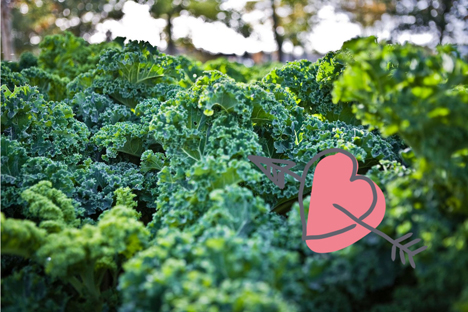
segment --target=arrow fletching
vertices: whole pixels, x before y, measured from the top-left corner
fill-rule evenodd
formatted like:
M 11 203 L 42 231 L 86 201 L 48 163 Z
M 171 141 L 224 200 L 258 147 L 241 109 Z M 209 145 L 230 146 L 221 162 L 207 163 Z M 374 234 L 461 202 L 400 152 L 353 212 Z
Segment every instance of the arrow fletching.
M 260 156 L 248 155 L 249 160 L 253 162 L 271 181 L 281 189 L 283 189 L 285 185 L 285 174 L 289 174 L 296 178 L 297 178 L 297 175 L 288 170 L 296 165 L 296 163 L 292 161 L 279 159 L 273 159 L 265 157 Z M 263 166 L 266 165 L 266 167 Z
M 395 240 L 391 251 L 391 257 L 392 261 L 395 261 L 396 255 L 396 249 L 398 248 L 401 250 L 399 251 L 400 261 L 404 264 L 406 263 L 405 254 L 405 252 L 408 256 L 408 259 L 412 267 L 415 268 L 415 264 L 413 258 L 415 255 L 427 249 L 427 246 L 423 246 L 415 250 L 411 250 L 408 248 L 416 244 L 422 240 L 420 239 L 415 239 L 403 245 L 400 244 L 400 243 L 413 235 L 412 233 L 409 233 Z

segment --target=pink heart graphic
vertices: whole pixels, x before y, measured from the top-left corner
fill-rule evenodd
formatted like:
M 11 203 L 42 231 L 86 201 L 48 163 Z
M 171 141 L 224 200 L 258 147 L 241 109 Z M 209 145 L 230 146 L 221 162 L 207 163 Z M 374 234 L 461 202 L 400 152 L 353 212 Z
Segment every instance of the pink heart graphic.
M 357 174 L 358 165 L 355 159 L 342 153 L 325 157 L 318 164 L 315 169 L 307 224 L 306 241 L 309 248 L 313 251 L 319 253 L 328 253 L 342 249 L 351 245 L 371 232 L 366 228 L 357 224 L 348 216 L 333 205 L 339 205 L 357 218 L 375 228 L 382 222 L 385 212 L 385 198 L 380 188 L 368 178 Z
M 301 175 L 289 169 L 297 165 L 293 161 L 282 159 L 274 159 L 253 155 L 247 156 L 267 177 L 281 189 L 285 187 L 285 175 L 288 174 L 301 183 L 298 195 L 302 226 L 302 238 L 311 250 L 320 253 L 328 253 L 348 247 L 368 234 L 372 231 L 392 244 L 391 253 L 392 262 L 396 259 L 398 249 L 401 262 L 405 265 L 407 257 L 411 266 L 415 268 L 414 256 L 427 249 L 426 245 L 413 250 L 409 248 L 420 242 L 419 237 L 406 243 L 402 243 L 414 234 L 409 232 L 395 240 L 376 228 L 382 222 L 385 212 L 385 198 L 380 188 L 369 178 L 357 174 L 358 168 L 357 160 L 350 152 L 337 148 L 332 148 L 318 152 L 305 166 Z M 306 222 L 303 200 L 303 193 L 309 168 L 320 159 L 315 169 L 309 209 L 308 222 Z M 320 158 L 331 153 L 336 153 L 321 160 Z

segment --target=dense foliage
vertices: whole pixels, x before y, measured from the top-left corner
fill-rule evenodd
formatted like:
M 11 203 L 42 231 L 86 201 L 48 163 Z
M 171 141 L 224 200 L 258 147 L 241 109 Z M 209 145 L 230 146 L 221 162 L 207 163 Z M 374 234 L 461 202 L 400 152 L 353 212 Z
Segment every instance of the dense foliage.
M 145 42 L 114 43 L 94 46 L 68 34 L 45 39 L 39 59 L 28 53 L 17 63 L 2 63 L 1 112 L 1 178 L 2 308 L 6 311 L 408 311 L 467 311 L 468 307 L 468 209 L 463 205 L 468 199 L 468 87 L 468 65 L 452 46 L 441 47 L 435 52 L 417 46 L 377 43 L 373 37 L 348 41 L 341 51 L 331 52 L 315 63 L 303 60 L 276 67 L 249 68 L 220 59 L 203 64 L 182 56 L 167 56 Z M 416 257 L 417 269 L 390 260 L 388 243 L 371 233 L 356 244 L 331 254 L 314 254 L 301 239 L 301 224 L 297 200 L 299 184 L 287 175 L 285 189 L 279 189 L 247 159 L 248 154 L 293 160 L 298 165 L 291 169 L 299 175 L 313 155 L 328 148 L 341 148 L 353 153 L 359 162 L 359 172 L 373 179 L 385 193 L 388 212 L 379 229 L 393 237 L 411 231 L 430 248 Z M 310 169 L 305 183 L 310 190 L 314 172 Z

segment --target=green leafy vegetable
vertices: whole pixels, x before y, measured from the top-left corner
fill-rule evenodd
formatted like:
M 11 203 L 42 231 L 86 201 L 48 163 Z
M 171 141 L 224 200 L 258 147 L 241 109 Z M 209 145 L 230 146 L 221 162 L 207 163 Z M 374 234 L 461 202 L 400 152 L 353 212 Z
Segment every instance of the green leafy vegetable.
M 314 63 L 306 60 L 249 67 L 222 59 L 202 63 L 184 56 L 168 56 L 146 42 L 126 41 L 122 37 L 114 42 L 93 45 L 68 33 L 47 37 L 40 43 L 40 55 L 23 54 L 18 62 L 1 62 L 1 182 L 2 308 L 6 311 L 397 311 L 464 311 L 467 305 L 468 229 L 467 213 L 468 157 L 468 65 L 453 46 L 441 46 L 435 51 L 408 44 L 396 45 L 375 42 L 375 38 L 353 39 Z M 388 245 L 371 234 L 345 249 L 329 254 L 314 254 L 303 241 L 298 200 L 299 184 L 288 175 L 281 190 L 248 159 L 249 154 L 296 162 L 291 171 L 302 176 L 304 167 L 314 155 L 328 148 L 346 149 L 358 159 L 359 173 L 371 178 L 385 193 L 386 215 L 378 230 L 397 238 L 410 230 L 429 248 L 418 256 L 416 270 L 388 260 Z M 314 170 L 313 165 L 306 176 L 304 205 L 308 210 Z

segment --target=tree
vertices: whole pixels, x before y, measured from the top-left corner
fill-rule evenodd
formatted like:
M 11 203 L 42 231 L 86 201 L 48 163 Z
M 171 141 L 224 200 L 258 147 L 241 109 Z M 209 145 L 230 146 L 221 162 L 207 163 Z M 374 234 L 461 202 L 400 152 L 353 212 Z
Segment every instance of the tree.
M 376 21 L 380 20 L 383 14 L 390 11 L 394 11 L 394 5 L 391 1 L 393 0 L 378 0 L 374 1 L 358 0 L 348 0 L 339 2 L 339 7 L 346 12 L 353 14 L 353 21 L 358 23 L 365 27 L 372 26 Z
M 2 59 L 7 60 L 12 60 L 15 52 L 14 47 L 12 44 L 11 29 L 11 19 L 9 18 L 11 14 L 11 7 L 12 5 L 10 0 L 1 0 L 1 26 L 2 48 Z
M 60 31 L 67 30 L 78 36 L 86 38 L 90 36 L 96 24 L 108 18 L 119 19 L 123 14 L 121 10 L 126 0 L 74 0 L 52 1 L 14 0 L 2 0 L 2 51 L 4 59 L 10 59 L 6 54 L 15 53 L 7 51 L 15 51 L 19 54 L 26 50 L 31 50 L 35 44 L 37 44 L 41 38 L 47 35 L 59 33 Z
M 245 11 L 250 12 L 257 10 L 265 12 L 264 18 L 259 21 L 262 23 L 270 23 L 272 26 L 272 30 L 277 47 L 278 61 L 284 62 L 283 44 L 288 40 L 292 45 L 297 46 L 305 47 L 307 40 L 306 35 L 311 30 L 313 14 L 318 10 L 317 6 L 318 2 L 314 2 L 305 0 L 261 0 L 259 1 L 251 1 L 246 4 Z
M 106 19 L 120 19 L 123 15 L 122 8 L 127 0 L 65 0 L 45 1 L 23 0 L 2 0 L 2 45 L 5 59 L 6 54 L 10 55 L 15 47 L 19 54 L 26 50 L 31 50 L 39 41 L 44 36 L 58 33 L 63 30 L 67 30 L 86 39 L 91 35 L 96 25 Z M 238 22 L 234 23 L 232 12 L 219 8 L 224 0 L 204 0 L 200 1 L 190 0 L 140 0 L 136 2 L 150 6 L 150 12 L 154 18 L 164 18 L 167 23 L 165 30 L 168 46 L 168 53 L 175 54 L 175 43 L 173 37 L 173 19 L 184 12 L 196 17 L 201 17 L 207 21 L 220 21 L 228 25 L 240 25 L 241 16 L 237 16 Z M 239 30 L 245 34 L 247 28 L 238 27 Z M 11 23 L 13 31 L 7 32 Z
M 186 0 L 156 0 L 147 2 L 151 5 L 150 10 L 151 15 L 155 18 L 164 18 L 166 21 L 165 33 L 167 40 L 167 52 L 170 54 L 176 54 L 175 45 L 173 35 L 173 19 L 178 16 L 184 11 L 195 17 L 201 17 L 208 21 L 214 21 L 218 19 L 218 15 L 221 11 L 220 7 L 221 1 L 217 0 L 192 1 Z
M 395 4 L 395 10 L 390 14 L 400 17 L 406 17 L 395 30 L 396 33 L 408 30 L 415 33 L 430 32 L 436 31 L 439 45 L 444 43 L 446 38 L 448 42 L 457 43 L 458 31 L 468 31 L 468 14 L 466 10 L 468 6 L 468 1 L 464 0 L 438 0 L 432 1 L 424 0 L 418 1 L 412 0 L 410 6 L 404 6 L 399 0 Z M 457 29 L 456 24 L 461 24 L 461 27 Z
M 395 18 L 396 25 L 391 33 L 393 38 L 404 32 L 417 33 L 431 33 L 435 35 L 437 43 L 441 44 L 446 42 L 455 43 L 465 43 L 460 41 L 460 34 L 468 31 L 468 13 L 466 9 L 468 6 L 468 0 L 409 0 L 405 1 L 391 0 L 374 0 L 370 2 L 361 0 L 355 0 L 351 1 L 343 1 L 342 8 L 347 11 L 353 13 L 354 19 L 365 27 L 373 25 L 376 21 L 380 19 L 383 13 L 387 13 Z

